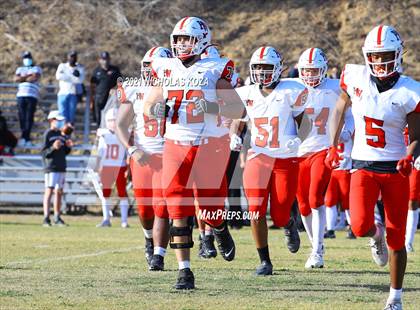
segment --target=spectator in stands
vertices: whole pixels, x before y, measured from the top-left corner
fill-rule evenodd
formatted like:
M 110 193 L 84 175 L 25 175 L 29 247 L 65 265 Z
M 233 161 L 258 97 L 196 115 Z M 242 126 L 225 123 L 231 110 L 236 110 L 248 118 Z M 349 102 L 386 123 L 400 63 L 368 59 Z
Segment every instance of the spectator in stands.
M 84 67 L 77 62 L 77 51 L 72 51 L 68 53 L 67 62 L 59 64 L 56 73 L 56 79 L 59 80 L 58 103 L 58 107 L 60 114 L 64 116 L 67 122 L 74 124 L 77 102 L 78 102 L 77 93 L 77 88 L 80 87 L 76 85 L 82 84 L 85 76 Z
M 337 67 L 333 67 L 330 72 L 329 77 L 332 79 L 339 79 L 340 75 L 339 74 L 338 69 Z
M 107 102 L 109 95 L 111 89 L 115 88 L 117 84 L 117 80 L 121 75 L 120 70 L 117 66 L 111 65 L 110 60 L 111 60 L 109 52 L 104 51 L 100 53 L 98 60 L 99 66 L 94 69 L 90 83 L 91 95 L 91 103 L 90 101 L 91 108 L 94 112 L 93 114 L 94 120 L 97 124 L 98 128 L 100 127 L 101 119 L 101 113 Z
M 65 118 L 61 115 L 59 111 L 55 110 L 50 112 L 48 116 L 50 127 L 45 134 L 44 139 L 44 144 L 42 150 L 42 154 L 45 176 L 45 189 L 43 205 L 44 217 L 43 226 L 47 227 L 52 225 L 49 217 L 50 213 L 50 202 L 53 192 L 55 193 L 54 202 L 54 225 L 64 226 L 66 225 L 60 216 L 61 208 L 61 202 L 65 183 L 66 161 L 66 156 L 70 153 L 73 143 L 68 137 L 62 134 L 61 130 L 65 124 Z
M 16 147 L 17 143 L 17 139 L 12 132 L 9 131 L 7 125 L 6 119 L 1 115 L 1 110 L 0 113 L 0 155 L 5 156 L 13 156 L 14 154 L 13 148 Z
M 290 69 L 287 76 L 289 78 L 297 78 L 299 77 L 299 73 L 297 65 L 297 62 L 292 69 L 291 67 Z
M 23 66 L 17 68 L 15 75 L 15 81 L 19 83 L 17 95 L 17 100 L 20 126 L 22 134 L 18 142 L 19 147 L 28 147 L 33 146 L 31 142 L 30 135 L 33 124 L 34 116 L 38 99 L 39 99 L 39 91 L 40 89 L 39 82 L 42 72 L 40 67 L 34 65 L 34 62 L 31 54 L 29 51 L 25 51 L 22 55 Z

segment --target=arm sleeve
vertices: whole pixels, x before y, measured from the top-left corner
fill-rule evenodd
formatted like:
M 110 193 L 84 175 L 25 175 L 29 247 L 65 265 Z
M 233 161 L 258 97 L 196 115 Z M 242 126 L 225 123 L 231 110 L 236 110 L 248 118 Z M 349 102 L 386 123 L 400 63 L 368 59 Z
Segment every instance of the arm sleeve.
M 308 89 L 306 88 L 302 89 L 304 90 L 295 91 L 297 92 L 294 91 L 291 96 L 292 96 L 292 102 L 294 102 L 293 107 L 292 113 L 293 117 L 297 117 L 299 115 L 304 112 L 306 102 L 307 102 L 308 93 Z
M 348 74 L 346 73 L 347 65 L 345 65 L 342 71 L 340 78 L 340 87 L 343 91 L 347 93 L 348 83 Z

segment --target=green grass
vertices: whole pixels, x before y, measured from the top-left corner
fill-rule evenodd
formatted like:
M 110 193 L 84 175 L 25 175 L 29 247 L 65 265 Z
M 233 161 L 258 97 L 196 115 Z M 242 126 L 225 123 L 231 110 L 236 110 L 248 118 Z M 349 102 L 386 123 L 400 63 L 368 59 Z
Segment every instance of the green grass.
M 306 234 L 301 234 L 302 246 L 297 254 L 289 254 L 283 242 L 283 231 L 270 231 L 270 246 L 275 272 L 272 277 L 257 278 L 253 274 L 258 261 L 249 228 L 232 232 L 237 245 L 237 256 L 233 262 L 226 262 L 219 257 L 212 260 L 201 260 L 196 257 L 197 246 L 193 249 L 192 264 L 196 279 L 196 291 L 178 292 L 171 288 L 176 278 L 176 263 L 173 251 L 169 250 L 166 260 L 166 272 L 148 272 L 143 253 L 144 240 L 136 217 L 130 218 L 131 228 L 126 230 L 119 228 L 117 219 L 111 229 L 94 228 L 100 218 L 88 217 L 64 217 L 71 226 L 63 228 L 54 227 L 44 228 L 40 226 L 41 216 L 13 215 L 0 215 L 0 309 L 7 309 L 382 309 L 388 294 L 388 267 L 380 268 L 372 262 L 366 239 L 348 240 L 344 238 L 344 232 L 337 232 L 337 239 L 326 241 L 325 269 L 305 272 L 304 266 L 309 250 Z M 415 245 L 417 252 L 409 257 L 405 282 L 404 303 L 405 309 L 414 309 L 420 305 L 420 237 L 417 233 Z

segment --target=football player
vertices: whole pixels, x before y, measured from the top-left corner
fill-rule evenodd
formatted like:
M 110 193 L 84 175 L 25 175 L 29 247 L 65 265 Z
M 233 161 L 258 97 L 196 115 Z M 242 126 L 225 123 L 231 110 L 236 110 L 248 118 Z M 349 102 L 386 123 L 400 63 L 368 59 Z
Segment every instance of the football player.
M 98 158 L 101 167 L 99 173 L 103 191 L 102 207 L 103 215 L 103 220 L 97 227 L 111 227 L 110 214 L 110 206 L 112 205 L 112 201 L 110 198 L 114 183 L 116 183 L 117 190 L 120 200 L 119 204 L 121 212 L 121 227 L 128 228 L 128 210 L 129 206 L 127 197 L 126 186 L 126 152 L 124 147 L 118 139 L 115 133 L 115 122 L 118 109 L 112 108 L 106 112 L 105 116 L 106 128 L 98 129 L 98 134 L 99 139 L 98 146 Z
M 409 208 L 408 212 L 407 221 L 405 241 L 406 251 L 409 252 L 414 252 L 413 244 L 415 232 L 416 232 L 419 218 L 419 212 L 418 210 L 420 198 L 420 157 L 417 157 L 416 161 L 414 164 L 414 168 L 409 178 L 410 189 L 409 204 Z M 405 130 L 407 144 L 409 144 L 408 134 L 408 130 Z
M 295 80 L 287 79 L 281 80 L 281 75 L 284 69 L 282 56 L 276 49 L 270 46 L 262 46 L 253 53 L 250 62 L 250 73 L 252 84 L 238 88 L 237 91 L 246 108 L 247 116 L 251 122 L 251 148 L 248 152 L 243 178 L 244 189 L 248 201 L 250 213 L 258 214 L 258 218 L 251 220 L 252 233 L 260 260 L 260 264 L 256 270 L 256 275 L 272 275 L 273 266 L 269 255 L 268 234 L 266 215 L 269 195 L 270 197 L 270 213 L 275 226 L 285 227 L 286 241 L 289 251 L 293 253 L 297 252 L 300 246 L 300 239 L 294 219 L 290 217 L 291 208 L 296 194 L 299 170 L 297 152 L 300 141 L 297 134 L 296 122 L 300 124 L 303 113 L 303 105 L 301 101 L 305 94 L 305 87 Z M 242 142 L 240 137 L 233 133 L 231 137 L 231 149 L 236 150 L 240 148 Z
M 362 49 L 366 65 L 347 64 L 342 73 L 340 83 L 342 91 L 330 124 L 331 142 L 326 163 L 332 167 L 336 167 L 339 159 L 337 149 L 342 120 L 345 110 L 351 106 L 355 124 L 354 146 L 351 153 L 353 170 L 350 189 L 350 209 L 352 229 L 357 237 L 370 237 L 371 250 L 374 261 L 380 266 L 386 266 L 389 257 L 391 285 L 390 292 L 385 309 L 402 309 L 402 288 L 407 258 L 405 243 L 405 234 L 409 197 L 409 176 L 412 169 L 413 157 L 418 155 L 418 141 L 420 133 L 420 83 L 400 73 L 402 68 L 403 42 L 399 34 L 392 26 L 380 25 L 371 30 L 367 36 Z M 374 207 L 380 191 L 385 211 L 385 225 L 374 221 Z M 410 144 L 407 149 L 404 143 L 403 131 L 408 123 Z M 384 235 L 386 229 L 386 242 Z
M 335 169 L 331 172 L 331 176 L 325 196 L 326 216 L 326 223 L 327 231 L 324 236 L 324 238 L 335 238 L 335 229 L 340 227 L 336 226 L 338 214 L 337 204 L 340 203 L 341 209 L 344 210 L 345 216 L 349 225 L 347 233 L 347 239 L 356 239 L 351 229 L 351 221 L 349 209 L 350 172 L 351 166 L 351 151 L 353 144 L 352 136 L 354 132 L 354 122 L 351 112 L 351 108 L 346 111 L 347 114 L 345 118 L 347 121 L 344 125 L 340 138 L 340 143 L 337 149 L 341 158 L 339 167 Z
M 233 260 L 235 255 L 235 245 L 222 215 L 226 193 L 225 171 L 227 162 L 228 139 L 225 134 L 219 138 L 220 114 L 229 118 L 240 118 L 243 113 L 243 105 L 230 83 L 234 70 L 233 62 L 225 58 L 209 58 L 201 59 L 201 55 L 206 48 L 211 45 L 211 32 L 206 22 L 196 17 L 184 17 L 176 24 L 171 35 L 171 45 L 175 58 L 171 59 L 155 59 L 152 64 L 152 69 L 159 82 L 151 91 L 144 104 L 144 112 L 149 117 L 159 119 L 166 118 L 165 144 L 163 154 L 163 182 L 164 194 L 171 220 L 170 237 L 170 246 L 175 249 L 179 268 L 178 278 L 175 285 L 175 289 L 194 289 L 194 276 L 190 267 L 190 249 L 193 245 L 192 233 L 193 217 L 195 213 L 194 197 L 198 202 L 202 217 L 212 228 L 221 256 L 228 261 Z
M 305 106 L 305 115 L 309 118 L 312 125 L 311 130 L 307 138 L 299 147 L 298 156 L 300 157 L 299 170 L 299 177 L 297 195 L 298 204 L 304 225 L 308 236 L 312 245 L 312 251 L 305 265 L 305 268 L 323 268 L 324 264 L 324 236 L 326 221 L 325 194 L 330 179 L 331 171 L 324 163 L 324 162 L 330 142 L 329 141 L 328 124 L 330 116 L 340 93 L 339 86 L 339 80 L 330 79 L 326 77 L 328 66 L 328 61 L 324 52 L 318 48 L 309 48 L 302 53 L 299 59 L 298 64 L 299 77 L 308 90 L 308 95 Z
M 165 129 L 165 121 L 160 119 L 151 119 L 143 113 L 144 107 L 144 101 L 152 88 L 153 80 L 151 64 L 156 58 L 172 58 L 172 52 L 167 48 L 156 46 L 147 51 L 141 62 L 141 80 L 127 80 L 119 89 L 119 98 L 122 103 L 120 107 L 117 123 L 117 133 L 120 139 L 127 149 L 129 154 L 134 193 L 136 199 L 139 217 L 145 237 L 145 255 L 151 271 L 164 270 L 164 259 L 168 242 L 169 226 L 168 214 L 162 191 L 162 156 L 164 141 L 163 136 Z M 130 143 L 129 127 L 135 119 L 134 144 Z

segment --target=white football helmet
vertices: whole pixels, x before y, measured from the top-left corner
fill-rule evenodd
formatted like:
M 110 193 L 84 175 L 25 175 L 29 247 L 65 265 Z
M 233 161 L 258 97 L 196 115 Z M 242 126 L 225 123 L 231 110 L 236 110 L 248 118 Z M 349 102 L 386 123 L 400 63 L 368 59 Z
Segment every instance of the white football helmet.
M 323 82 L 326 76 L 328 68 L 328 62 L 327 58 L 325 54 L 321 49 L 317 48 L 309 48 L 302 53 L 300 57 L 297 65 L 299 74 L 299 78 L 302 80 L 305 85 L 311 88 L 317 87 L 319 85 Z M 314 69 L 318 70 L 316 72 L 308 73 Z
M 221 57 L 219 52 L 217 48 L 213 45 L 207 47 L 201 55 L 201 59 L 210 58 L 219 58 Z
M 366 64 L 371 74 L 376 77 L 386 77 L 396 72 L 402 72 L 402 66 L 403 42 L 398 32 L 391 26 L 383 25 L 379 25 L 369 32 L 366 38 L 362 49 Z M 394 56 L 391 60 L 376 62 L 373 61 L 371 57 L 372 53 L 384 53 L 387 52 L 394 52 Z M 383 68 L 374 68 L 379 66 Z
M 172 51 L 174 56 L 182 60 L 184 60 L 196 55 L 201 55 L 204 50 L 211 44 L 211 33 L 209 28 L 207 24 L 202 19 L 195 17 L 184 17 L 176 24 L 174 28 L 170 37 Z M 177 43 L 178 36 L 188 36 L 190 41 L 182 43 Z
M 141 62 L 141 74 L 144 80 L 150 79 L 151 75 L 151 69 L 150 65 L 153 60 L 154 59 L 159 57 L 168 58 L 172 58 L 172 52 L 167 48 L 159 46 L 155 46 L 147 51 L 143 58 Z
M 280 79 L 281 74 L 283 70 L 283 59 L 281 55 L 274 47 L 268 46 L 262 46 L 256 50 L 253 54 L 251 58 L 250 65 L 250 77 L 252 83 L 259 84 L 266 87 L 269 86 Z M 255 65 L 270 65 L 273 67 L 268 70 L 257 70 Z
M 115 121 L 117 117 L 118 108 L 112 108 L 108 110 L 105 115 L 106 128 L 112 131 L 115 131 Z

